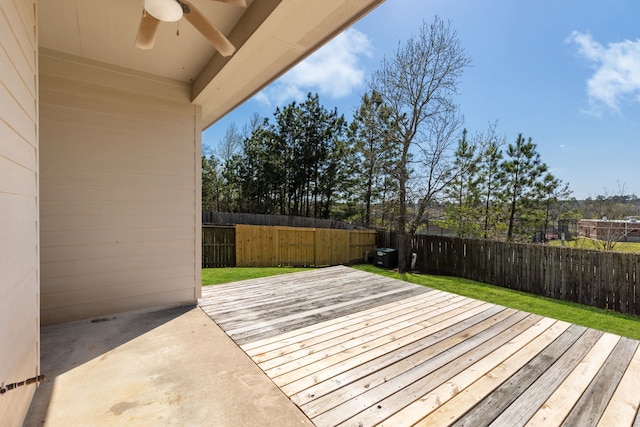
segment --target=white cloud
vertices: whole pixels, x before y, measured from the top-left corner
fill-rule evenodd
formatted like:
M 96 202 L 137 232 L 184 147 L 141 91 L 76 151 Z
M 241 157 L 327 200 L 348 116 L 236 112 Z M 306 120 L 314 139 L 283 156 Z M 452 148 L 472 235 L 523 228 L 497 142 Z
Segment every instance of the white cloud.
M 262 91 L 254 95 L 253 99 L 264 105 L 268 107 L 271 107 L 271 104 L 269 99 L 265 93 L 263 92 L 265 91 Z
M 598 114 L 604 106 L 618 112 L 622 103 L 630 101 L 640 102 L 640 40 L 632 41 L 627 40 L 607 45 L 606 47 L 594 40 L 591 35 L 574 31 L 567 41 L 577 43 L 579 53 L 587 59 L 594 63 L 595 72 L 587 81 L 587 88 L 590 102 L 594 113 Z
M 281 105 L 291 100 L 302 101 L 308 92 L 317 92 L 323 96 L 328 96 L 335 99 L 345 97 L 362 85 L 365 79 L 365 71 L 360 61 L 361 56 L 371 57 L 373 46 L 365 34 L 354 29 L 347 29 L 308 58 L 284 75 L 276 82 L 258 94 L 258 100 L 263 103 Z

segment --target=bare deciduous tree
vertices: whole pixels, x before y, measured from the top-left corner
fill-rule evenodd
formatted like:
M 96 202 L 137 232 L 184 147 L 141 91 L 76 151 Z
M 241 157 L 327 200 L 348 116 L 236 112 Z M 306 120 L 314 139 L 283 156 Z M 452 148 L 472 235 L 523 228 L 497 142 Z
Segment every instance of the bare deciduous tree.
M 385 103 L 390 109 L 393 120 L 398 123 L 397 143 L 402 149 L 396 172 L 398 184 L 399 210 L 398 224 L 399 242 L 399 272 L 405 272 L 407 259 L 407 238 L 415 234 L 430 203 L 452 178 L 449 166 L 455 146 L 455 135 L 459 129 L 462 119 L 454 99 L 463 70 L 471 64 L 462 46 L 455 30 L 437 16 L 431 24 L 424 23 L 417 35 L 400 44 L 393 57 L 384 58 L 379 69 L 373 73 L 370 83 L 371 89 L 381 94 Z M 412 200 L 416 206 L 410 221 L 408 217 L 407 205 Z
M 234 155 L 239 153 L 244 139 L 245 139 L 236 126 L 235 122 L 231 122 L 228 126 L 223 137 L 216 150 L 216 154 L 221 164 L 224 164 L 231 159 Z
M 265 119 L 258 114 L 260 113 L 254 112 L 249 117 L 248 121 L 243 125 L 242 132 L 242 139 L 250 138 L 254 131 L 255 131 L 259 128 L 265 123 Z
M 619 241 L 623 241 L 625 237 L 625 231 L 624 227 L 613 221 L 603 221 L 598 225 L 597 236 L 586 236 L 585 240 L 589 240 L 596 250 L 607 251 L 613 251 Z

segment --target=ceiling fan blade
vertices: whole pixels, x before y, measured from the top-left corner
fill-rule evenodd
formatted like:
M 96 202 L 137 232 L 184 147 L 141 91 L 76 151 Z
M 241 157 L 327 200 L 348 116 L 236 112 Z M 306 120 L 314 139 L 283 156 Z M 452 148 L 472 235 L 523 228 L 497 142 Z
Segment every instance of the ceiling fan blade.
M 214 0 L 217 1 L 222 2 L 245 8 L 247 7 L 246 2 L 246 0 Z
M 158 25 L 159 25 L 160 21 L 149 13 L 144 10 L 143 11 L 135 43 L 135 47 L 142 49 L 152 49 L 154 45 L 156 37 Z
M 224 56 L 231 56 L 236 50 L 232 43 L 216 28 L 208 21 L 204 15 L 200 12 L 188 1 L 182 1 L 180 2 L 187 6 L 190 11 L 184 14 L 184 17 L 215 47 L 220 54 Z

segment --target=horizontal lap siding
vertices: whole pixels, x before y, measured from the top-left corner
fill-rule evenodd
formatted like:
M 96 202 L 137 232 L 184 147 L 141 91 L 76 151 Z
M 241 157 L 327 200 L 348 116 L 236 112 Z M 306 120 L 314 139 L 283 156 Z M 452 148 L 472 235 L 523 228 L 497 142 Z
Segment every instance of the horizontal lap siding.
M 36 15 L 34 0 L 0 1 L 0 349 L 0 381 L 9 384 L 25 380 L 39 374 L 39 325 L 38 288 L 39 277 L 38 206 L 38 140 Z M 17 388 L 0 396 L 0 423 L 4 426 L 20 426 L 27 411 L 36 386 L 30 385 Z
M 200 134 L 199 109 L 190 103 L 188 85 L 86 61 L 43 49 L 40 58 L 40 78 L 42 254 L 42 323 L 53 323 L 138 309 L 195 303 L 200 285 Z

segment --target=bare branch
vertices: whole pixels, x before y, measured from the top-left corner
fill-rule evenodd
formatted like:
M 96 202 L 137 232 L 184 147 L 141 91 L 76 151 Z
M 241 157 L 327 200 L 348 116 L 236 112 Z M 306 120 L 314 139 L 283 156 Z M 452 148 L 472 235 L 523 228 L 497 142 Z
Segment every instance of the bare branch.
M 392 119 L 397 123 L 396 143 L 402 148 L 398 168 L 398 194 L 399 204 L 398 227 L 400 238 L 399 269 L 403 272 L 406 265 L 405 242 L 406 233 L 414 235 L 430 203 L 442 190 L 451 179 L 450 166 L 454 138 L 462 123 L 462 118 L 454 101 L 460 79 L 465 68 L 470 66 L 470 61 L 461 45 L 456 32 L 449 23 L 436 16 L 431 24 L 424 23 L 417 34 L 399 45 L 393 57 L 384 58 L 379 69 L 371 75 L 370 88 L 382 96 L 384 102 L 389 108 Z M 418 205 L 408 230 L 407 203 L 414 194 Z

